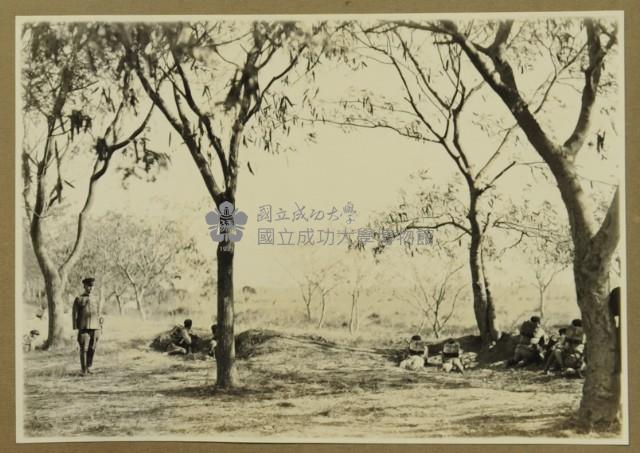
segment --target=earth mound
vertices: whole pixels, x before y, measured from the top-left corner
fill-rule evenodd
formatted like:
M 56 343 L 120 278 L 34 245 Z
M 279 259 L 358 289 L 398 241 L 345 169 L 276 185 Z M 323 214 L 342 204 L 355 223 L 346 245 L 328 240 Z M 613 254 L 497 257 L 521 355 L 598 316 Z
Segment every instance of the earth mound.
M 273 330 L 263 329 L 251 329 L 238 334 L 235 339 L 236 357 L 240 359 L 246 359 L 255 355 L 258 353 L 258 347 L 270 340 L 282 336 L 282 334 Z
M 283 341 L 276 340 L 292 340 L 302 343 L 312 343 L 319 346 L 330 347 L 335 346 L 335 344 L 317 335 L 299 335 L 291 336 L 273 330 L 265 329 L 250 329 L 235 336 L 235 342 L 236 358 L 241 359 L 247 359 L 257 355 L 277 352 L 288 347 Z M 212 336 L 211 334 L 203 330 L 194 329 L 192 338 L 194 346 L 194 353 L 208 353 Z M 154 338 L 150 346 L 153 350 L 164 353 L 172 342 L 171 335 L 171 330 L 167 330 Z
M 272 330 L 264 329 L 250 329 L 237 335 L 235 340 L 236 352 L 236 357 L 240 359 L 246 359 L 258 355 L 286 351 L 291 349 L 292 345 L 313 347 L 330 348 L 341 348 L 337 344 L 322 337 L 316 334 L 298 335 L 290 335 Z
M 377 349 L 353 348 L 330 341 L 316 334 L 300 335 L 290 335 L 270 329 L 250 329 L 237 334 L 235 340 L 236 358 L 241 360 L 261 355 L 282 352 L 291 349 L 292 345 L 298 345 L 295 347 L 328 348 L 334 350 L 347 350 L 373 353 L 381 355 L 391 362 L 398 363 L 406 357 L 407 353 L 406 347 L 397 347 L 385 349 Z M 513 356 L 513 352 L 518 341 L 518 336 L 505 333 L 490 349 L 483 351 L 480 336 L 467 335 L 454 339 L 459 342 L 467 360 L 475 361 L 480 365 L 490 365 L 507 360 Z M 194 329 L 193 333 L 194 353 L 208 354 L 212 335 L 206 331 Z M 152 349 L 161 352 L 165 352 L 171 343 L 171 329 L 156 336 L 150 345 Z M 438 359 L 446 340 L 428 344 L 429 358 Z

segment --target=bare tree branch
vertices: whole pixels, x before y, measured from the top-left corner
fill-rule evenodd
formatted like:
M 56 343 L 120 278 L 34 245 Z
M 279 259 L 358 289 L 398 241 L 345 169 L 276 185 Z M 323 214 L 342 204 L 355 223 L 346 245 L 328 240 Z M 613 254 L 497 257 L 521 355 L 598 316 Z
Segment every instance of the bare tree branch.
M 516 164 L 515 160 L 509 164 L 493 177 L 491 181 L 486 184 L 481 190 L 482 193 L 492 187 L 494 183 L 508 171 L 516 165 Z
M 599 28 L 592 19 L 586 19 L 585 24 L 587 35 L 589 62 L 588 68 L 584 71 L 585 75 L 585 85 L 582 92 L 581 106 L 580 111 L 576 125 L 572 133 L 563 146 L 566 152 L 570 155 L 575 155 L 582 147 L 591 123 L 592 110 L 596 100 L 597 91 L 601 76 L 604 58 L 611 48 L 617 41 L 617 28 L 610 34 L 608 43 L 603 47 L 599 36 L 600 32 Z

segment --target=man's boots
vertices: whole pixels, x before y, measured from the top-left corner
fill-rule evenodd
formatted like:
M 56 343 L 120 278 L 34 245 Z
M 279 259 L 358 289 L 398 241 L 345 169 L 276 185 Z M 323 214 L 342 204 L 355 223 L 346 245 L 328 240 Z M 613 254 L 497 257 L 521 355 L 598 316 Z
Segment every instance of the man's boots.
M 89 349 L 87 352 L 87 373 L 91 373 L 91 368 L 93 363 L 93 359 L 95 350 L 93 349 Z
M 82 372 L 83 375 L 87 373 L 87 353 L 81 349 L 80 352 L 80 360 Z

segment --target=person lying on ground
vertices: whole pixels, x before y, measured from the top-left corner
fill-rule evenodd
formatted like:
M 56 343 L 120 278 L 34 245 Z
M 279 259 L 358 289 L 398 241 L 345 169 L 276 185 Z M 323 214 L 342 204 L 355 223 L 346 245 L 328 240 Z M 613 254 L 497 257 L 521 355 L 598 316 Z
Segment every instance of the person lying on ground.
M 453 370 L 464 373 L 464 367 L 461 360 L 462 350 L 459 342 L 453 339 L 449 339 L 443 344 L 442 355 L 442 370 L 448 373 Z
M 544 360 L 544 347 L 546 343 L 546 335 L 540 324 L 540 317 L 536 316 L 532 316 L 529 320 L 524 322 L 520 329 L 520 337 L 515 349 L 513 358 L 507 362 L 507 366 L 525 366 L 531 363 L 538 363 Z
M 425 342 L 423 342 L 420 335 L 415 335 L 411 337 L 408 349 L 408 357 L 401 361 L 399 366 L 404 369 L 411 370 L 417 370 L 422 368 L 425 366 L 428 356 L 428 348 Z

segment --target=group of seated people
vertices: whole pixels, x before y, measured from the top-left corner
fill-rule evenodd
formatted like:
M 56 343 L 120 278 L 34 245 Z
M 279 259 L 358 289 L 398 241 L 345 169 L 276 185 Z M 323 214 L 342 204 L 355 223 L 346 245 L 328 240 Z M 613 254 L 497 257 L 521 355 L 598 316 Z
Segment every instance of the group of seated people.
M 584 351 L 586 339 L 580 319 L 574 319 L 569 326 L 560 328 L 557 335 L 548 337 L 541 325 L 541 318 L 533 315 L 529 320 L 525 321 L 520 328 L 518 343 L 515 348 L 513 358 L 507 361 L 507 366 L 521 367 L 533 363 L 545 363 L 544 373 L 548 374 L 554 368 L 566 373 L 572 372 L 581 377 L 585 368 Z M 194 344 L 201 341 L 199 337 L 192 332 L 192 319 L 186 319 L 183 324 L 175 326 L 170 332 L 171 342 L 168 346 L 166 351 L 168 355 L 194 355 Z M 408 356 L 399 363 L 401 368 L 411 370 L 418 370 L 426 366 L 429 355 L 429 348 L 419 335 L 413 335 L 409 343 Z M 464 373 L 464 366 L 461 359 L 463 352 L 458 341 L 451 338 L 443 342 L 441 354 L 441 369 L 447 373 L 453 371 Z M 215 350 L 217 343 L 216 325 L 211 326 L 212 337 L 208 346 L 208 355 L 215 358 Z
M 508 366 L 522 367 L 532 363 L 545 363 L 543 372 L 548 375 L 551 370 L 555 369 L 567 374 L 574 373 L 581 377 L 585 368 L 584 351 L 586 339 L 580 319 L 574 319 L 569 326 L 560 328 L 557 335 L 548 337 L 541 325 L 540 317 L 532 316 L 529 320 L 525 321 L 520 328 L 518 344 L 515 349 L 513 358 L 506 362 Z
M 566 374 L 574 374 L 581 377 L 585 368 L 584 351 L 586 339 L 580 319 L 574 319 L 569 326 L 560 328 L 557 335 L 547 336 L 541 325 L 541 319 L 537 316 L 533 316 L 521 325 L 519 338 L 512 359 L 507 361 L 507 366 L 521 367 L 534 363 L 544 364 L 544 373 L 549 374 L 552 369 L 559 370 Z M 409 342 L 408 356 L 399 363 L 401 368 L 411 370 L 418 370 L 426 366 L 429 355 L 429 348 L 419 335 L 414 335 Z M 441 369 L 446 372 L 457 371 L 464 374 L 464 366 L 461 359 L 462 351 L 459 342 L 453 339 L 449 339 L 443 344 L 441 354 Z
M 427 344 L 422 339 L 420 335 L 414 335 L 409 342 L 408 357 L 400 363 L 400 368 L 411 370 L 417 370 L 427 365 L 427 360 L 429 356 L 429 350 Z M 464 367 L 461 360 L 462 352 L 459 342 L 448 338 L 442 346 L 441 357 L 442 362 L 441 369 L 446 372 L 457 371 L 464 374 Z
M 194 346 L 201 341 L 199 336 L 198 336 L 192 332 L 192 319 L 186 319 L 183 323 L 183 325 L 176 325 L 170 332 L 171 342 L 168 346 L 166 351 L 168 355 L 193 355 L 194 351 Z M 215 357 L 215 349 L 217 345 L 216 337 L 216 324 L 211 325 L 212 338 L 209 343 L 207 352 L 211 357 Z

